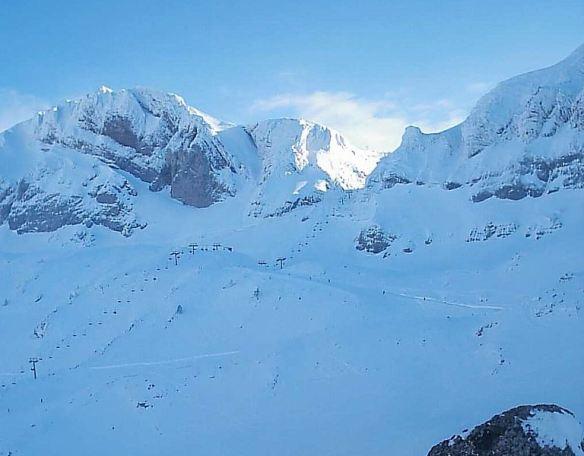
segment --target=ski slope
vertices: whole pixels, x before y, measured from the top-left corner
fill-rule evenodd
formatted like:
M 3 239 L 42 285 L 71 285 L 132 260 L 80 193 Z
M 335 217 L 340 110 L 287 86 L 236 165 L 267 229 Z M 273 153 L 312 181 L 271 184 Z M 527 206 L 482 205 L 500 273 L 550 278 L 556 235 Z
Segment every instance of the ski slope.
M 440 220 L 412 203 L 419 200 L 457 212 L 452 201 L 429 201 L 428 189 L 417 188 L 393 191 L 385 205 L 403 205 L 395 230 L 405 223 L 412 238 L 398 241 L 417 248 L 405 254 L 399 246 L 387 257 L 356 251 L 354 244 L 366 204 L 353 198 L 357 220 L 337 212 L 349 202 L 331 199 L 325 205 L 301 209 L 299 213 L 234 230 L 241 217 L 216 206 L 203 218 L 184 205 L 167 205 L 157 224 L 128 238 L 97 227 L 82 243 L 74 226 L 53 233 L 21 236 L 2 229 L 0 269 L 6 305 L 0 307 L 0 344 L 8 349 L 3 354 L 0 400 L 2 452 L 18 454 L 108 453 L 295 454 L 422 454 L 454 429 L 460 429 L 518 403 L 548 402 L 561 404 L 584 416 L 582 389 L 582 303 L 584 296 L 581 242 L 575 243 L 582 223 L 581 199 L 576 192 L 514 202 L 507 214 L 498 204 L 474 210 L 464 226 L 446 212 Z M 524 224 L 511 236 L 467 243 L 469 227 L 493 220 L 517 220 L 520 214 Z M 562 228 L 535 239 L 526 237 L 522 231 L 555 212 L 562 212 Z M 166 196 L 152 193 L 143 210 L 160 211 Z M 219 244 L 233 248 L 190 252 L 193 241 L 201 245 Z M 32 379 L 28 358 L 38 356 L 38 380 Z M 432 230 L 432 244 L 426 245 L 414 235 Z M 177 266 L 169 253 L 182 250 Z M 282 270 L 274 259 L 286 256 Z M 452 192 L 436 196 L 453 198 Z
M 116 92 L 105 89 L 0 134 L 0 311 L 0 455 L 124 454 L 284 455 L 421 455 L 456 432 L 520 404 L 557 404 L 584 418 L 584 236 L 583 124 L 579 124 L 584 47 L 557 66 L 504 83 L 482 101 L 463 125 L 431 136 L 409 128 L 398 151 L 385 157 L 353 148 L 338 133 L 304 120 L 282 119 L 245 127 L 224 123 L 188 106 L 180 97 L 136 89 Z M 545 443 L 561 439 L 555 423 L 539 423 Z M 35 380 L 28 360 L 38 358 Z

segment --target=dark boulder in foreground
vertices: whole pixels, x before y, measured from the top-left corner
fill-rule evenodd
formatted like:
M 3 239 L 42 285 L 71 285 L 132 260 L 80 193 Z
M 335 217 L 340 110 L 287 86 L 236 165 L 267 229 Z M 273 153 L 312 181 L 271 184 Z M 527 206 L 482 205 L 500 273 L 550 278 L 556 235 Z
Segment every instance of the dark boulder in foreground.
M 556 405 L 523 405 L 512 409 L 495 416 L 486 422 L 477 426 L 469 432 L 465 430 L 462 435 L 456 435 L 442 442 L 431 449 L 427 456 L 580 456 L 584 456 L 584 433 L 581 425 L 570 411 Z

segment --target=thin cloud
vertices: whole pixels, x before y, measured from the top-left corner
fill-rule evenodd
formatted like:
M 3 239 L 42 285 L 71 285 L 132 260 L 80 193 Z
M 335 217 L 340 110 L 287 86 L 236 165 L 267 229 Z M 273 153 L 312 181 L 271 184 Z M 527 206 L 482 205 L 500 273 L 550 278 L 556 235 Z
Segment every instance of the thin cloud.
M 48 104 L 44 101 L 32 95 L 24 94 L 12 89 L 4 89 L 0 88 L 0 131 L 3 131 L 22 121 L 29 119 L 37 112 L 48 108 Z
M 291 115 L 308 119 L 331 127 L 339 131 L 356 145 L 380 151 L 393 151 L 400 143 L 405 127 L 414 124 L 420 126 L 425 132 L 434 132 L 448 128 L 460 122 L 466 114 L 447 100 L 439 100 L 435 103 L 414 105 L 403 100 L 399 102 L 390 99 L 376 100 L 368 100 L 347 92 L 334 92 L 318 91 L 306 94 L 282 94 L 256 101 L 251 108 L 255 111 L 275 112 L 279 114 L 283 111 Z
M 466 90 L 468 93 L 481 95 L 487 92 L 491 89 L 493 88 L 493 84 L 489 82 L 479 81 L 475 82 L 473 82 L 466 85 Z

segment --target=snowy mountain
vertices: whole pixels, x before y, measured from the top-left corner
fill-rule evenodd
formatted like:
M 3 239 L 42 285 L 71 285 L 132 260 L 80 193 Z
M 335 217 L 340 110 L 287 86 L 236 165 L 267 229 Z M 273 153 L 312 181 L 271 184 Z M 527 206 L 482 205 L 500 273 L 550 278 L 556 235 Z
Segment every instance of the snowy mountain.
M 361 188 L 377 161 L 378 154 L 359 150 L 349 145 L 341 135 L 325 127 L 304 121 L 284 119 L 263 122 L 247 128 L 219 121 L 187 105 L 180 96 L 141 89 L 114 91 L 103 87 L 97 92 L 54 108 L 1 134 L 0 139 L 0 155 L 9 166 L 0 170 L 0 224 L 7 220 L 11 229 L 21 232 L 52 231 L 66 225 L 103 225 L 129 236 L 136 227 L 144 227 L 147 222 L 138 222 L 131 208 L 137 193 L 125 177 L 129 174 L 147 183 L 153 192 L 169 188 L 170 196 L 188 205 L 203 208 L 237 195 L 238 191 L 250 185 L 257 189 L 252 212 L 258 216 L 261 212 L 256 206 L 268 206 L 273 211 L 287 211 L 292 206 L 320 199 L 319 195 L 335 185 L 343 189 Z
M 55 108 L 0 134 L 0 409 L 0 455 L 123 454 L 421 455 L 449 441 L 453 432 L 501 415 L 507 434 L 566 452 L 565 436 L 576 455 L 576 417 L 584 418 L 584 265 L 584 219 L 582 97 L 582 47 L 560 64 L 504 82 L 483 98 L 462 125 L 431 136 L 409 127 L 400 148 L 385 157 L 353 147 L 337 132 L 305 120 L 276 119 L 242 127 L 221 122 L 189 106 L 177 96 L 140 89 L 113 91 L 105 89 Z M 457 449 L 472 447 L 490 426 L 481 425 L 456 439 Z M 541 403 L 562 405 L 546 409 L 513 407 Z
M 145 224 L 136 221 L 132 208 L 137 193 L 125 177 L 124 172 L 150 184 L 151 190 L 158 191 L 169 186 L 171 196 L 187 204 L 204 207 L 235 194 L 236 183 L 243 166 L 226 153 L 217 137 L 219 129 L 228 127 L 186 105 L 179 96 L 142 90 L 124 90 L 117 92 L 102 87 L 98 92 L 54 108 L 3 133 L 0 137 L 0 155 L 9 168 L 3 167 L 1 173 L 0 224 L 6 220 L 11 228 L 19 232 L 52 231 L 65 225 L 86 224 L 100 224 L 129 235 L 133 229 Z
M 467 119 L 461 124 L 441 133 L 425 135 L 415 127 L 408 128 L 398 149 L 383 161 L 370 179 L 372 184 L 386 188 L 401 183 L 416 183 L 420 185 L 441 186 L 451 191 L 463 186 L 476 203 L 492 197 L 516 200 L 526 197 L 536 197 L 554 192 L 562 188 L 583 188 L 584 182 L 584 45 L 566 59 L 552 67 L 522 75 L 502 83 L 480 100 Z
M 300 206 L 315 204 L 321 200 L 324 193 L 334 186 L 344 190 L 355 190 L 363 187 L 366 178 L 374 168 L 381 154 L 358 149 L 351 145 L 336 131 L 304 120 L 288 119 L 277 119 L 257 123 L 248 129 L 256 144 L 262 168 L 261 179 L 258 184 L 257 195 L 252 203 L 254 215 L 280 215 Z

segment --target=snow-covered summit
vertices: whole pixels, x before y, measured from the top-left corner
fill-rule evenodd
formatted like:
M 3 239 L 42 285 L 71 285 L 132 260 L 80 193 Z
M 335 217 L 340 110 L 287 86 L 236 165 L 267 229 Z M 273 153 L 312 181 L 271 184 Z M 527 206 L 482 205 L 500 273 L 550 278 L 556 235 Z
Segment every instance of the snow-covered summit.
M 261 158 L 271 165 L 276 164 L 286 167 L 292 164 L 297 172 L 301 172 L 307 167 L 316 167 L 323 171 L 334 183 L 347 190 L 357 189 L 363 187 L 366 177 L 374 168 L 379 158 L 379 154 L 357 148 L 349 143 L 340 133 L 330 128 L 302 119 L 273 119 L 260 122 L 250 127 L 250 131 L 256 142 Z
M 327 127 L 302 119 L 284 119 L 265 120 L 247 128 L 255 141 L 262 166 L 262 172 L 256 199 L 253 203 L 255 215 L 278 212 L 297 205 L 308 205 L 320 201 L 321 195 L 334 185 L 344 190 L 352 190 L 362 188 L 368 175 L 374 168 L 379 158 L 379 154 L 354 147 L 338 132 Z
M 169 93 L 164 93 L 142 88 L 115 90 L 99 88 L 99 90 L 40 114 L 32 125 L 34 137 L 44 144 L 60 144 L 87 154 L 97 155 L 112 161 L 118 166 L 147 182 L 153 182 L 160 179 L 169 155 L 187 146 L 197 145 L 219 150 L 214 137 L 218 132 L 230 126 L 202 112 L 188 106 L 182 97 Z M 211 152 L 217 162 L 224 160 L 224 167 L 231 165 L 226 154 L 216 150 Z
M 103 93 L 112 93 L 113 91 L 110 87 L 103 85 L 98 88 L 98 92 Z
M 7 220 L 11 228 L 20 231 L 50 231 L 69 224 L 101 224 L 129 234 L 133 228 L 144 225 L 136 221 L 132 208 L 137 192 L 128 176 L 148 183 L 153 191 L 168 189 L 172 197 L 192 206 L 205 207 L 236 194 L 241 181 L 246 179 L 246 165 L 227 151 L 220 136 L 232 127 L 188 106 L 180 96 L 140 88 L 115 91 L 103 87 L 94 92 L 54 107 L 0 134 L 0 156 L 5 164 L 0 173 L 0 224 Z M 236 134 L 247 137 L 246 132 L 237 130 Z

